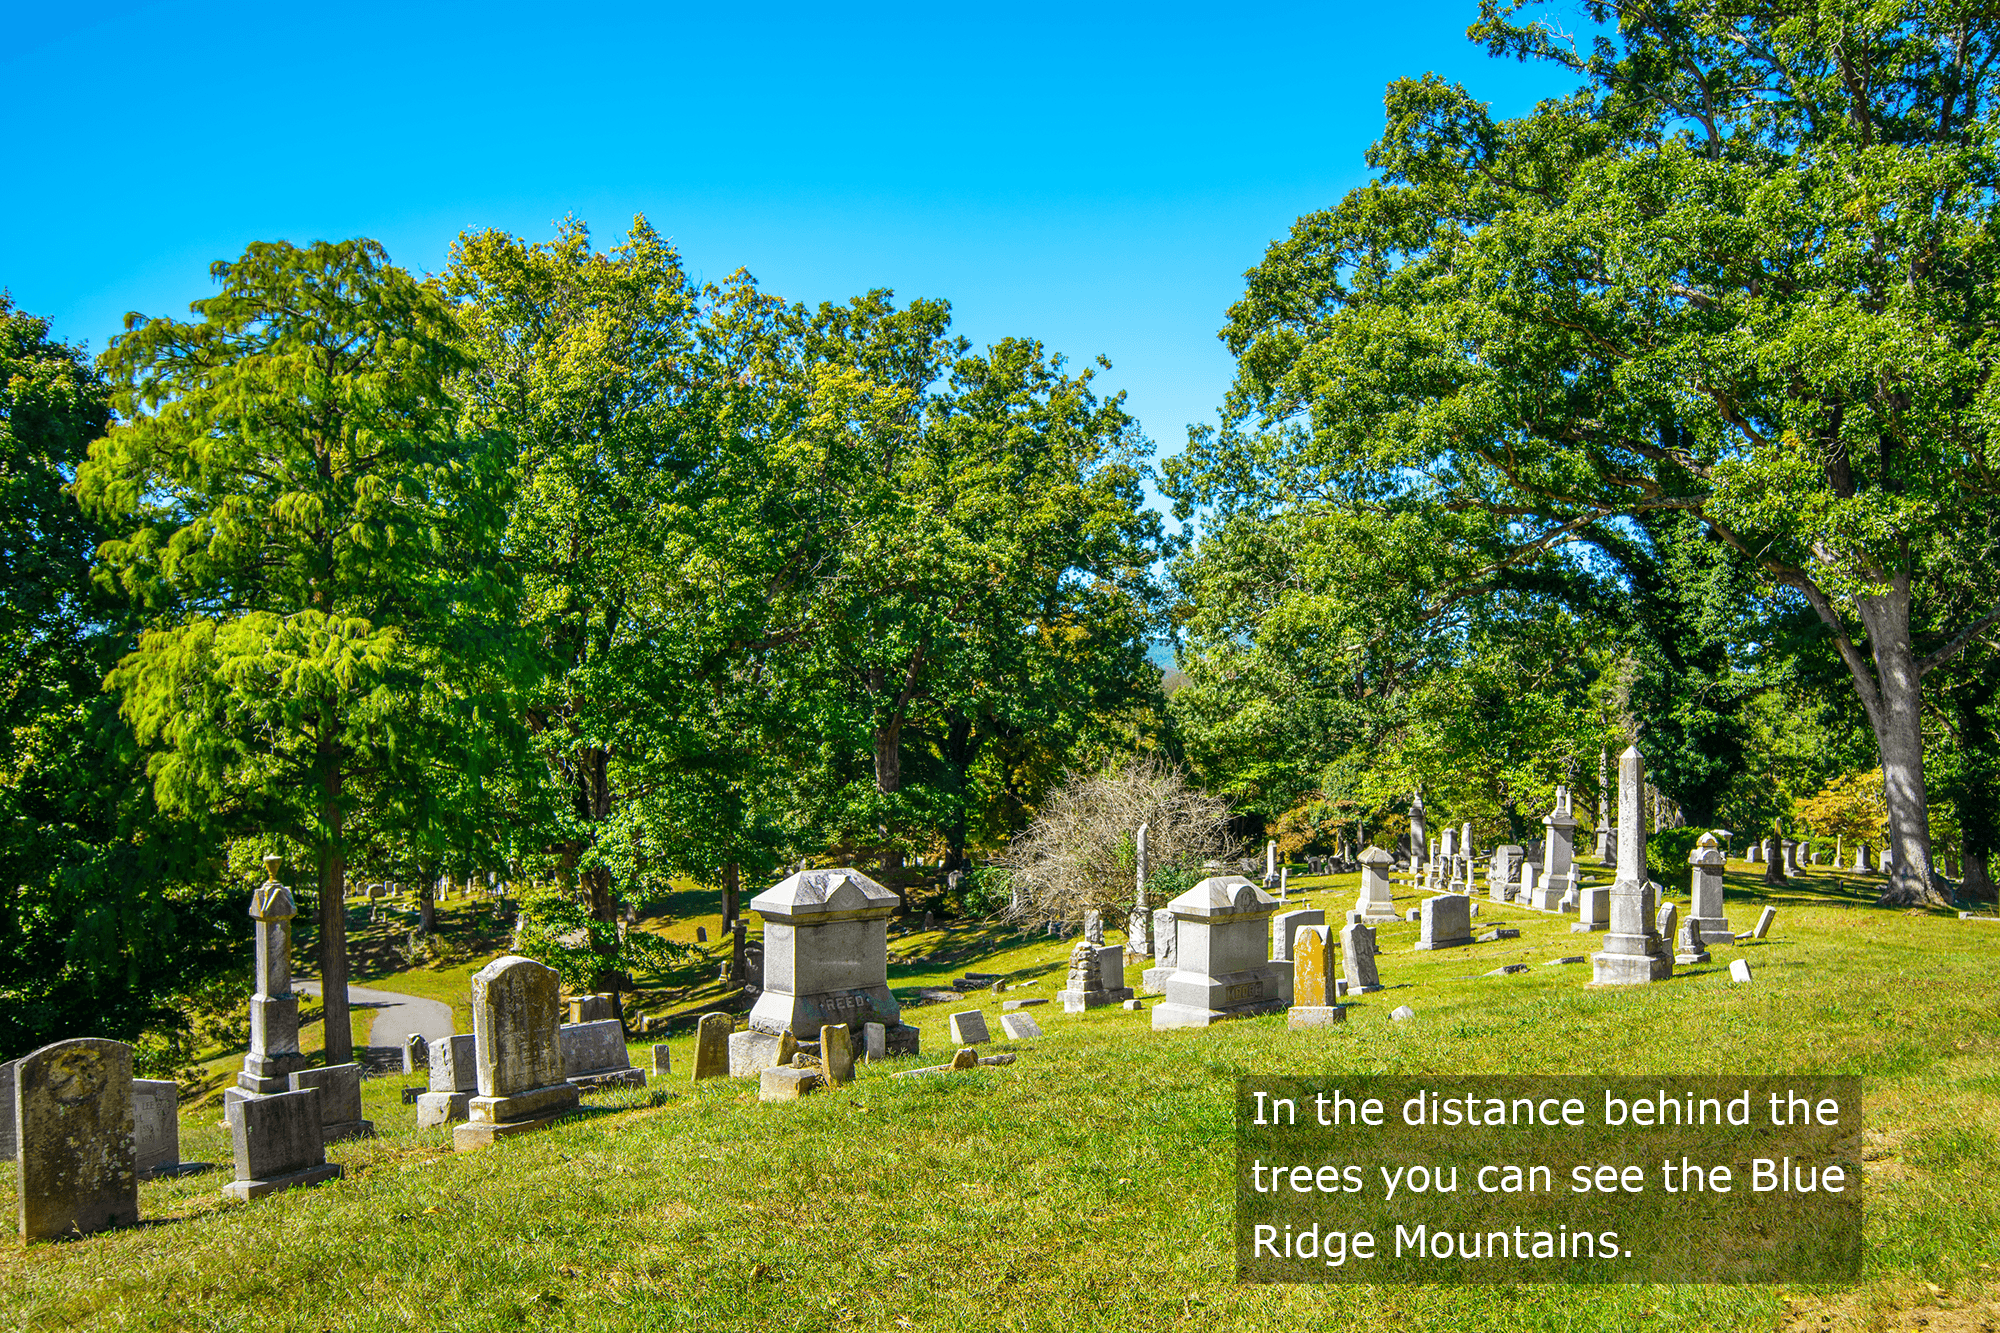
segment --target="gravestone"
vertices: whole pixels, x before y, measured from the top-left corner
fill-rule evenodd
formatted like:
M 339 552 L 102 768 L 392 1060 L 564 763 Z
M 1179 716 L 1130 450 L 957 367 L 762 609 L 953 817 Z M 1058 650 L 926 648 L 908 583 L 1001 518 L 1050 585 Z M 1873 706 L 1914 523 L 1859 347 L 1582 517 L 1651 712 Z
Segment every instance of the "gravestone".
M 1332 954 L 1323 925 L 1301 924 L 1295 934 L 1291 960 L 1293 964 L 1293 1004 L 1287 1009 L 1287 1028 L 1293 1030 L 1331 1026 L 1344 1023 L 1347 1010 L 1334 1002 L 1338 994 Z
M 425 1068 L 428 1057 L 427 1041 L 421 1033 L 413 1032 L 405 1035 L 402 1046 L 403 1073 L 413 1074 Z
M 1576 891 L 1576 908 L 1579 919 L 1570 926 L 1571 933 L 1590 933 L 1608 931 L 1611 927 L 1611 889 L 1606 886 L 1586 886 Z
M 887 1058 L 886 1026 L 879 1023 L 865 1023 L 862 1029 L 864 1058 L 871 1063 L 882 1061 Z
M 1390 1016 L 1393 1021 L 1400 1022 L 1407 1022 L 1415 1017 L 1415 1010 L 1406 1004 L 1392 1010 Z
M 1734 940 L 1723 910 L 1725 856 L 1713 833 L 1703 833 L 1689 856 L 1691 871 L 1691 901 L 1688 920 L 1699 923 L 1700 939 L 1704 942 L 1730 943 Z
M 1269 921 L 1278 903 L 1243 877 L 1215 876 L 1203 880 L 1168 904 L 1176 918 L 1177 968 L 1164 987 L 1165 1000 L 1153 1008 L 1152 1025 L 1155 1029 L 1211 1025 L 1229 1018 L 1288 1009 L 1291 998 L 1291 969 L 1269 959 Z
M 622 1024 L 614 1018 L 597 1021 L 564 1025 L 558 1029 L 558 1042 L 561 1053 L 563 1078 L 581 1092 L 595 1092 L 613 1088 L 643 1088 L 646 1084 L 646 1073 L 631 1064 Z
M 952 1044 L 956 1047 L 962 1047 L 985 1043 L 991 1040 L 983 1013 L 977 1010 L 959 1012 L 948 1015 L 948 1028 Z
M 1102 913 L 1095 911 L 1089 911 L 1084 914 L 1083 939 L 1094 946 L 1102 947 L 1104 943 Z
M 1608 762 L 1608 747 L 1600 747 L 1599 798 L 1595 835 L 1595 857 L 1601 864 L 1610 858 L 1611 828 L 1609 797 L 1610 788 Z
M 1002 1016 L 1001 1020 L 1002 1028 L 1008 1038 L 1015 1040 L 1024 1040 L 1042 1037 L 1043 1033 L 1033 1018 L 1025 1013 L 1009 1013 Z
M 1868 846 L 1864 843 L 1857 845 L 1855 852 L 1852 868 L 1856 873 L 1872 873 Z
M 24 1242 L 53 1239 L 135 1224 L 139 1219 L 131 1046 L 101 1038 L 78 1038 L 46 1045 L 11 1063 L 14 1096 L 19 1234 Z
M 327 1143 L 362 1137 L 374 1137 L 373 1123 L 363 1118 L 361 1100 L 361 1067 L 354 1062 L 340 1065 L 296 1071 L 289 1077 L 292 1092 L 310 1087 L 318 1090 L 322 1137 Z
M 1148 993 L 1160 993 L 1174 970 L 1176 940 L 1174 916 L 1170 909 L 1163 908 L 1153 911 L 1152 926 L 1155 966 L 1142 972 L 1142 987 Z
M 670 1047 L 663 1043 L 657 1043 L 652 1046 L 653 1076 L 658 1077 L 664 1077 L 671 1074 L 671 1054 Z
M 1150 869 L 1149 858 L 1149 825 L 1141 823 L 1135 833 L 1135 893 L 1134 906 L 1128 916 L 1126 948 L 1139 956 L 1151 957 L 1154 947 L 1150 931 L 1151 917 L 1147 893 L 1147 881 Z
M 1065 1012 L 1075 1013 L 1119 1003 L 1132 997 L 1130 990 L 1122 987 L 1122 949 L 1092 945 L 1087 939 L 1078 941 L 1071 950 L 1065 987 L 1054 997 L 1064 1006 Z M 1106 977 L 1107 964 L 1116 955 L 1115 972 Z
M 1610 893 L 1610 922 L 1602 951 L 1592 955 L 1593 983 L 1609 985 L 1641 984 L 1664 980 L 1672 975 L 1673 957 L 1657 933 L 1653 918 L 1654 888 L 1646 876 L 1646 832 L 1643 820 L 1644 764 L 1636 746 L 1628 748 L 1620 757 L 1618 878 Z
M 902 1023 L 900 1006 L 887 985 L 887 921 L 899 903 L 893 892 L 856 870 L 838 868 L 799 871 L 754 898 L 749 905 L 765 920 L 763 988 L 749 1014 L 749 1029 L 759 1033 L 789 1032 L 795 1039 L 811 1039 L 822 1026 L 882 1023 L 889 1054 L 917 1054 L 920 1030 Z
M 1680 965 L 1704 964 L 1711 962 L 1711 956 L 1704 946 L 1704 939 L 1699 918 L 1691 915 L 1681 925 L 1676 961 Z
M 1662 940 L 1670 941 L 1676 938 L 1678 922 L 1678 906 L 1670 901 L 1660 905 L 1655 918 L 1655 930 Z
M 1383 989 L 1378 976 L 1375 960 L 1377 949 L 1375 930 L 1368 925 L 1357 922 L 1345 926 L 1341 932 L 1343 968 L 1348 994 L 1355 995 L 1372 993 Z
M 1456 831 L 1448 827 L 1444 831 L 1438 846 L 1436 870 L 1430 878 L 1429 887 L 1448 892 L 1450 880 L 1456 876 L 1457 856 Z
M 255 991 L 250 1001 L 250 1041 L 236 1088 L 253 1095 L 285 1091 L 290 1073 L 307 1067 L 307 1059 L 300 1050 L 298 1036 L 298 999 L 291 986 L 290 934 L 296 909 L 289 889 L 275 880 L 281 859 L 274 855 L 264 857 L 268 879 L 254 891 L 248 913 L 255 922 Z
M 697 1028 L 697 1047 L 692 1068 L 692 1081 L 698 1082 L 708 1078 L 727 1077 L 729 1073 L 729 1039 L 733 1030 L 733 1020 L 728 1014 L 710 1013 L 700 1017 Z
M 1539 866 L 1533 859 L 1524 857 L 1518 868 L 1516 899 L 1524 906 L 1536 910 L 1542 910 L 1536 888 L 1539 875 Z
M 611 997 L 601 994 L 592 994 L 572 997 L 568 1002 L 568 1024 L 573 1025 L 590 1024 L 614 1019 L 614 1009 Z
M 1753 932 L 1753 938 L 1760 940 L 1765 938 L 1770 927 L 1774 920 L 1776 910 L 1774 906 L 1766 906 L 1762 911 Z
M 1554 807 L 1543 819 L 1545 831 L 1543 862 L 1540 883 L 1544 901 L 1549 904 L 1559 903 L 1562 897 L 1570 888 L 1579 884 L 1573 856 L 1574 833 L 1579 823 L 1573 811 L 1572 796 L 1569 787 L 1557 786 Z
M 789 1065 L 798 1051 L 797 1040 L 790 1031 L 771 1033 L 749 1029 L 730 1033 L 728 1040 L 728 1071 L 732 1078 L 752 1077 L 773 1066 Z
M 1293 938 L 1300 927 L 1308 925 L 1324 926 L 1326 922 L 1324 910 L 1316 908 L 1301 908 L 1278 912 L 1272 919 L 1271 958 L 1276 961 L 1291 962 L 1290 948 Z
M 705 926 L 698 926 L 696 933 L 696 943 L 704 944 L 708 942 L 708 935 Z
M 1512 900 L 1516 887 L 1516 870 L 1524 858 L 1525 849 L 1516 843 L 1499 846 L 1494 853 L 1489 867 L 1488 882 L 1488 900 L 1503 902 Z
M 1732 961 L 1730 965 L 1730 974 L 1733 981 L 1738 982 L 1749 982 L 1753 976 L 1747 959 L 1739 958 Z
M 182 1165 L 179 1152 L 178 1084 L 173 1080 L 133 1079 L 132 1084 L 134 1122 L 135 1168 L 141 1178 L 175 1173 Z
M 416 1122 L 419 1128 L 439 1127 L 468 1119 L 470 1099 L 477 1092 L 477 1063 L 476 1038 L 470 1035 L 455 1035 L 435 1039 L 428 1044 L 429 1089 L 418 1096 Z
M 855 1076 L 855 1055 L 850 1029 L 845 1025 L 828 1025 L 821 1028 L 820 1043 L 821 1070 L 827 1086 L 839 1086 L 853 1083 Z
M 1419 793 L 1413 800 L 1410 812 L 1409 831 L 1412 861 L 1411 870 L 1420 873 L 1428 846 L 1425 808 Z
M 1355 908 L 1365 922 L 1395 921 L 1396 914 L 1393 902 L 1389 873 L 1393 859 L 1388 852 L 1372 845 L 1360 855 L 1361 881 Z
M 1470 926 L 1470 898 L 1463 894 L 1445 894 L 1426 900 L 1421 904 L 1420 933 L 1414 948 L 1418 950 L 1432 950 L 1470 945 L 1473 941 Z
M 762 1069 L 759 1074 L 759 1101 L 764 1102 L 778 1102 L 798 1100 L 819 1088 L 824 1080 L 819 1069 L 793 1066 L 773 1066 Z
M 314 1185 L 342 1176 L 343 1167 L 326 1162 L 320 1104 L 321 1090 L 309 1085 L 298 1090 L 246 1098 L 236 1105 L 230 1126 L 236 1178 L 222 1188 L 223 1196 L 245 1201 L 292 1188 Z
M 560 978 L 554 970 L 526 958 L 507 956 L 493 961 L 473 976 L 471 983 L 478 1093 L 468 1103 L 468 1122 L 454 1127 L 454 1147 L 463 1151 L 490 1145 L 497 1139 L 538 1129 L 578 1108 L 578 1090 L 565 1080 L 558 1034 Z

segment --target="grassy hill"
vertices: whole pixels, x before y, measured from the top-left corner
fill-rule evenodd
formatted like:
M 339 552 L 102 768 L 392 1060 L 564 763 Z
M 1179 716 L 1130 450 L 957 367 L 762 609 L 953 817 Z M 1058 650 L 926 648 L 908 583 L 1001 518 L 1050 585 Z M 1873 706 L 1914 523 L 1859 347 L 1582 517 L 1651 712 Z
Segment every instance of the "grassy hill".
M 184 1116 L 182 1154 L 225 1170 L 142 1186 L 141 1228 L 0 1254 L 0 1324 L 27 1329 L 1010 1329 L 1987 1329 L 2000 1323 L 1992 1287 L 2000 1206 L 2000 926 L 1878 910 L 1825 872 L 1767 894 L 1755 869 L 1732 865 L 1728 912 L 1742 930 L 1767 900 L 1780 908 L 1772 934 L 1651 988 L 1587 990 L 1587 967 L 1543 967 L 1492 979 L 1489 968 L 1590 951 L 1563 919 L 1482 902 L 1480 921 L 1520 925 L 1521 939 L 1434 953 L 1413 952 L 1414 924 L 1381 930 L 1383 992 L 1357 1000 L 1344 1028 L 1290 1034 L 1279 1017 L 1156 1035 L 1148 1013 L 1035 1011 L 1046 1037 L 1016 1044 L 1017 1064 L 928 1079 L 891 1080 L 873 1066 L 851 1087 L 790 1105 L 759 1105 L 752 1081 L 661 1079 L 646 1091 L 603 1096 L 555 1129 L 461 1157 L 438 1131 L 417 1132 L 392 1076 L 366 1085 L 379 1139 L 333 1147 L 346 1180 L 245 1205 L 221 1200 L 228 1151 L 211 1106 Z M 1232 1280 L 1232 1091 L 1239 1074 L 1324 1073 L 1859 1073 L 1866 1076 L 1868 1272 L 1855 1288 L 1251 1286 Z M 892 985 L 906 993 L 971 970 L 1004 973 L 1032 989 L 910 1009 L 931 1058 L 946 1049 L 945 1014 L 980 1006 L 995 1030 L 1002 998 L 1054 994 L 1066 945 L 980 927 L 897 939 Z M 1353 901 L 1347 877 L 1301 896 L 1338 911 Z M 1741 955 L 1757 970 L 1749 986 L 1731 983 L 1726 964 Z M 676 1069 L 688 1068 L 689 1038 L 670 1039 Z M 1387 1019 L 1399 1003 L 1418 1011 L 1409 1024 Z

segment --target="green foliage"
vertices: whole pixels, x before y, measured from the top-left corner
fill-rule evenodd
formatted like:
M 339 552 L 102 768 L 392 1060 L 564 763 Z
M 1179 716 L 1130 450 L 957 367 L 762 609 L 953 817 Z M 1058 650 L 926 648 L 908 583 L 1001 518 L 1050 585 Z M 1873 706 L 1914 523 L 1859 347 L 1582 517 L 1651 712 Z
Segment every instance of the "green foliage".
M 608 975 L 621 990 L 658 981 L 660 977 L 699 953 L 695 947 L 613 921 L 598 920 L 586 899 L 559 886 L 531 884 L 523 887 L 518 904 L 519 920 L 512 946 L 513 952 L 558 970 L 566 989 L 579 992 L 595 991 Z

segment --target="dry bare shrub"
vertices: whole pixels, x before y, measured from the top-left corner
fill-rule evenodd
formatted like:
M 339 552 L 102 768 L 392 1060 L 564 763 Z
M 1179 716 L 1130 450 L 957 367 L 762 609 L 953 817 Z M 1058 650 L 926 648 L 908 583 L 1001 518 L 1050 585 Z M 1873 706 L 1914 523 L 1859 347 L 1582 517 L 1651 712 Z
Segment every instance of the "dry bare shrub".
M 1227 830 L 1228 803 L 1188 785 L 1182 771 L 1154 755 L 1130 761 L 1121 768 L 1085 774 L 1072 772 L 1045 799 L 1039 814 L 996 861 L 1009 872 L 1014 897 L 1007 915 L 1019 921 L 1080 926 L 1087 911 L 1103 912 L 1107 924 L 1122 925 L 1128 912 L 1163 905 L 1138 891 L 1135 834 L 1141 823 L 1148 826 L 1148 881 L 1153 887 L 1186 886 L 1200 878 L 1205 860 L 1228 861 L 1242 852 Z

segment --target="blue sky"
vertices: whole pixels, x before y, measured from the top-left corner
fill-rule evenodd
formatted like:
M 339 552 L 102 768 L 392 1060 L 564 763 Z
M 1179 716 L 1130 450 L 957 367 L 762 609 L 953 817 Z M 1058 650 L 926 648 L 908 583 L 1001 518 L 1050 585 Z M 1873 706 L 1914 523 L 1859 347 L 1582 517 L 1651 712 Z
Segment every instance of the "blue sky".
M 206 266 L 256 240 L 375 236 L 406 267 L 435 270 L 460 230 L 493 226 L 538 239 L 573 212 L 607 243 L 641 212 L 708 278 L 746 266 L 770 292 L 815 303 L 879 286 L 952 301 L 958 330 L 977 341 L 1028 334 L 1080 362 L 1101 353 L 1161 455 L 1179 451 L 1189 422 L 1212 419 L 1233 369 L 1215 335 L 1247 269 L 1295 220 L 1361 182 L 1389 80 L 1432 72 L 1461 81 L 1506 113 L 1563 88 L 1554 71 L 1493 60 L 1463 39 L 1477 4 L 1007 7 L 348 5 L 0 1 L 0 85 L 15 127 L 0 188 L 0 281 L 20 307 L 53 318 L 57 335 L 99 351 L 129 310 L 176 315 L 211 290 Z M 1545 11 L 1567 27 L 1585 25 L 1571 4 Z

